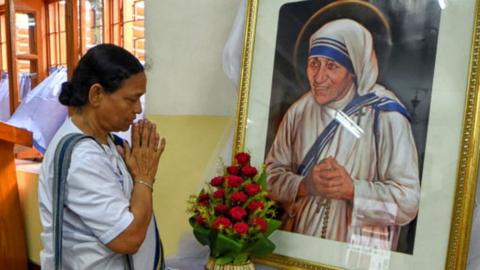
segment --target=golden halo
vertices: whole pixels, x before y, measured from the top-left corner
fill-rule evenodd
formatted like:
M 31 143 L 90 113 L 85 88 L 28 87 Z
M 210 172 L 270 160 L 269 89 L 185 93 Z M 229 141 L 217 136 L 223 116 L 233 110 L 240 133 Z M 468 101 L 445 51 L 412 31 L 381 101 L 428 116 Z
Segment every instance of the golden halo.
M 354 20 L 360 23 L 372 33 L 375 48 L 384 47 L 385 50 L 384 55 L 378 55 L 378 51 L 376 50 L 379 63 L 384 63 L 386 59 L 392 44 L 390 24 L 383 13 L 374 5 L 365 1 L 355 0 L 340 0 L 329 4 L 321 8 L 317 11 L 307 20 L 296 38 L 293 55 L 293 66 L 298 85 L 302 87 L 306 79 L 304 74 L 305 64 L 308 52 L 308 41 L 311 35 L 322 26 L 328 22 L 338 19 L 346 18 Z

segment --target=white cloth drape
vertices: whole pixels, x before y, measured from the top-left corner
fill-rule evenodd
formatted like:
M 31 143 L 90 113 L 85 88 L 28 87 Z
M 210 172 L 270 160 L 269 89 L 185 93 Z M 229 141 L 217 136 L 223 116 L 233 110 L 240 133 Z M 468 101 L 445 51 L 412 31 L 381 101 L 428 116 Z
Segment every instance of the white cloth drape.
M 10 117 L 10 110 L 9 97 L 10 99 L 9 90 L 9 84 L 8 73 L 4 72 L 0 80 L 0 121 L 7 121 Z M 31 89 L 31 75 L 28 73 L 21 73 L 19 77 L 19 96 L 20 100 L 24 99 Z
M 246 0 L 241 0 L 230 34 L 224 47 L 223 54 L 223 68 L 224 72 L 237 88 L 239 85 L 241 60 L 242 54 L 243 36 L 245 24 L 245 17 L 247 2 Z
M 65 120 L 67 115 L 67 107 L 63 106 L 58 100 L 61 88 L 61 84 L 67 80 L 67 72 L 66 68 L 58 68 L 49 76 L 32 90 L 28 92 L 15 112 L 7 122 L 11 125 L 29 130 L 33 133 L 33 141 L 34 145 L 39 151 L 44 152 L 50 141 L 57 130 Z

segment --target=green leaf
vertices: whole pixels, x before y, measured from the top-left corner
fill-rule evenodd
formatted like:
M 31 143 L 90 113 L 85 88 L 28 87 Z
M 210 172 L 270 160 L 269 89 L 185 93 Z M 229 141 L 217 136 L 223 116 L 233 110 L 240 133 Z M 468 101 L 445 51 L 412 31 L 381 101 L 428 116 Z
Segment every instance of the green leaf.
M 227 255 L 216 258 L 215 263 L 215 264 L 222 265 L 232 262 L 234 260 L 234 256 L 230 254 L 228 255 Z
M 210 236 L 211 230 L 201 226 L 195 223 L 194 218 L 190 218 L 189 221 L 191 225 L 193 228 L 193 232 L 195 237 L 202 245 L 206 245 L 210 246 L 211 242 L 210 240 Z
M 257 182 L 260 186 L 261 185 L 263 191 L 267 191 L 268 190 L 267 187 L 267 176 L 265 168 L 263 168 L 261 173 L 257 180 Z
M 248 259 L 249 258 L 248 253 L 240 253 L 240 254 L 236 256 L 233 262 L 233 264 L 244 264 Z
M 250 253 L 256 256 L 265 256 L 272 253 L 275 249 L 275 245 L 267 238 L 263 235 L 261 235 L 258 240 L 254 243 L 252 247 L 249 249 Z
M 221 233 L 219 233 L 216 240 L 215 245 L 214 255 L 215 257 L 222 256 L 225 254 L 229 253 L 233 253 L 237 254 L 238 253 L 243 249 L 243 245 L 241 243 L 230 238 Z
M 280 228 L 281 224 L 282 224 L 280 220 L 270 219 L 266 218 L 266 219 L 268 226 L 267 231 L 263 234 L 267 237 L 271 234 L 276 230 Z
M 193 228 L 194 228 L 196 223 L 195 222 L 195 217 L 193 216 L 189 218 L 189 223 L 192 227 Z

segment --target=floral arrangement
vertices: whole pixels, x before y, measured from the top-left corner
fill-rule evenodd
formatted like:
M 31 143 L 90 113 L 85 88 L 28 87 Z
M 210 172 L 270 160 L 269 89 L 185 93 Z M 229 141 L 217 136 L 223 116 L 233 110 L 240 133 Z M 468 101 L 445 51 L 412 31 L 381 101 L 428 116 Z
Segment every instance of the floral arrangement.
M 243 264 L 248 261 L 250 255 L 261 256 L 268 255 L 275 249 L 275 245 L 267 238 L 272 232 L 280 227 L 281 222 L 272 218 L 275 216 L 274 203 L 268 196 L 266 185 L 266 175 L 265 168 L 259 173 L 256 168 L 250 165 L 250 154 L 242 152 L 235 155 L 235 164 L 223 167 L 223 175 L 212 178 L 205 188 L 197 195 L 191 195 L 188 202 L 189 206 L 188 212 L 193 215 L 189 220 L 196 238 L 199 242 L 210 247 L 212 257 L 216 258 L 215 263 L 219 265 L 226 264 Z

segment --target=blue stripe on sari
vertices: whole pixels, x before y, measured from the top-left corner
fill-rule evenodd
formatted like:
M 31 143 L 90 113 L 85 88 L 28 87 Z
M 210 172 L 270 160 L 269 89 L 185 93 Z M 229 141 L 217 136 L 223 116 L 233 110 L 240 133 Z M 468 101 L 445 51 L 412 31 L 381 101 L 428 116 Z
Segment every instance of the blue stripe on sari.
M 333 119 L 322 132 L 318 137 L 315 142 L 307 153 L 297 171 L 297 174 L 304 176 L 307 175 L 310 170 L 314 165 L 318 159 L 321 153 L 325 147 L 331 140 L 337 129 L 340 123 L 334 119 Z M 355 97 L 342 111 L 347 115 L 351 115 L 355 113 L 363 107 L 374 103 L 380 99 L 373 93 L 369 94 Z
M 384 97 L 385 98 L 379 98 L 374 92 L 369 94 L 355 97 L 342 111 L 349 116 L 357 112 L 362 108 L 366 106 L 372 106 L 374 110 L 374 133 L 376 138 L 378 135 L 378 117 L 380 112 L 398 112 L 410 121 L 411 117 L 410 113 L 398 102 L 392 99 Z M 297 171 L 297 174 L 304 176 L 308 174 L 311 169 L 317 161 L 326 145 L 330 142 L 339 126 L 339 122 L 333 119 L 322 132 L 318 137 L 315 142 L 309 150 L 303 160 Z
M 314 40 L 313 39 L 312 46 L 310 47 L 314 47 L 317 45 L 326 44 L 330 44 L 336 48 L 340 50 L 347 55 L 348 55 L 348 51 L 346 46 L 343 43 L 331 38 L 327 38 L 323 37 L 324 38 L 318 38 Z
M 351 61 L 349 57 L 337 49 L 335 49 L 332 47 L 324 45 L 319 45 L 321 46 L 316 46 L 311 48 L 309 54 L 311 56 L 325 56 L 339 63 L 347 69 L 350 73 L 355 74 L 353 66 Z

